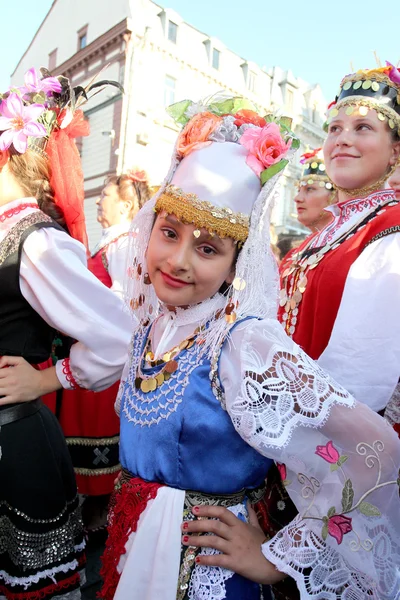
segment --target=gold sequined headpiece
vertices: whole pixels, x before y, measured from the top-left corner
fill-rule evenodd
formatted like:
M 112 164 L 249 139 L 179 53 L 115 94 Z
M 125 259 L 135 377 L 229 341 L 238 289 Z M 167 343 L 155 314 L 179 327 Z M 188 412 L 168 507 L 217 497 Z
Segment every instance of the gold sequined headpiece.
M 400 72 L 388 62 L 387 66 L 369 70 L 360 70 L 343 78 L 337 95 L 334 102 L 329 107 L 327 123 L 338 114 L 339 108 L 346 107 L 346 114 L 350 115 L 357 109 L 359 114 L 366 115 L 370 109 L 376 110 L 378 117 L 381 121 L 387 121 L 390 129 L 395 130 L 400 136 Z
M 155 208 L 156 212 L 166 211 L 169 214 L 173 214 L 181 221 L 186 224 L 193 224 L 199 229 L 205 228 L 211 234 L 215 234 L 222 238 L 229 237 L 239 242 L 245 242 L 247 238 L 249 229 L 249 217 L 245 214 L 233 212 L 230 208 L 220 208 L 207 201 L 201 200 L 195 193 L 186 193 L 181 189 L 173 185 L 167 185 L 164 191 L 157 200 Z
M 312 185 L 313 183 L 318 182 L 320 187 L 329 190 L 335 189 L 327 174 L 323 158 L 320 147 L 312 152 L 303 154 L 300 162 L 304 165 L 304 169 L 298 185 L 301 186 Z

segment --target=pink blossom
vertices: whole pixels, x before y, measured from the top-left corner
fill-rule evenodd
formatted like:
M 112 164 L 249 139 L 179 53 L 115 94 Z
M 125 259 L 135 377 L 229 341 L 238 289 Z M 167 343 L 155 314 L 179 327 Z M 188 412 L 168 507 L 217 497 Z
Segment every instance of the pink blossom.
M 247 165 L 259 176 L 263 170 L 280 161 L 289 149 L 291 145 L 291 140 L 286 144 L 281 135 L 279 126 L 272 122 L 261 128 L 259 127 L 253 127 L 246 129 L 239 141 L 249 152 L 246 161 Z
M 343 539 L 343 535 L 352 531 L 352 519 L 343 515 L 336 515 L 329 518 L 328 523 L 328 534 L 335 538 L 338 544 L 341 544 Z
M 276 465 L 280 474 L 282 481 L 284 481 L 286 480 L 287 472 L 285 464 L 281 463 L 276 463 Z
M 317 446 L 315 454 L 319 456 L 325 460 L 329 463 L 334 464 L 338 461 L 340 457 L 339 453 L 333 445 L 333 441 L 329 441 L 325 446 Z
M 25 73 L 24 80 L 25 84 L 26 85 L 20 88 L 23 95 L 27 94 L 44 92 L 46 95 L 50 95 L 52 91 L 53 92 L 59 93 L 62 91 L 62 87 L 59 81 L 56 77 L 49 77 L 42 79 L 40 79 L 36 69 L 33 67 Z
M 19 95 L 15 93 L 11 93 L 0 105 L 0 132 L 2 132 L 0 136 L 0 150 L 6 150 L 13 144 L 15 149 L 20 153 L 24 153 L 27 148 L 27 141 L 29 136 L 34 137 L 43 137 L 47 135 L 45 127 L 36 121 L 44 110 L 44 106 L 39 104 L 32 104 L 25 107 Z
M 400 71 L 393 65 L 390 62 L 386 61 L 386 65 L 390 67 L 392 67 L 389 73 L 389 79 L 394 83 L 400 85 Z

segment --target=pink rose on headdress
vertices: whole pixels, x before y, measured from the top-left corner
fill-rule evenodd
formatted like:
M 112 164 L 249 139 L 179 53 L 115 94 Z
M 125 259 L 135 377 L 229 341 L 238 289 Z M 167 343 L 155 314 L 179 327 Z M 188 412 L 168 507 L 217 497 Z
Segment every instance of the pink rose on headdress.
M 388 75 L 390 80 L 394 83 L 398 85 L 400 85 L 400 71 L 393 65 L 390 62 L 386 61 L 386 65 L 391 68 L 391 69 Z
M 177 151 L 180 156 L 184 157 L 191 153 L 193 150 L 197 150 L 212 143 L 209 139 L 210 135 L 215 131 L 222 120 L 222 118 L 209 112 L 203 112 L 195 115 L 186 125 L 178 137 L 177 146 Z
M 341 544 L 343 539 L 344 534 L 348 533 L 352 531 L 352 519 L 343 515 L 336 515 L 329 518 L 327 526 L 328 526 L 328 534 L 335 538 L 338 544 Z
M 337 449 L 333 445 L 333 441 L 329 441 L 325 446 L 317 446 L 315 453 L 326 461 L 331 464 L 336 464 L 340 457 L 339 451 L 338 453 Z
M 0 133 L 0 150 L 6 150 L 13 144 L 14 148 L 21 154 L 27 150 L 28 137 L 43 137 L 47 135 L 47 131 L 42 124 L 37 122 L 37 120 L 43 112 L 45 107 L 39 104 L 24 105 L 19 95 L 15 93 L 11 93 L 0 105 Z
M 279 126 L 275 123 L 269 123 L 264 127 L 260 128 L 256 127 L 250 128 L 244 132 L 239 141 L 249 152 L 246 161 L 247 165 L 259 176 L 263 170 L 280 161 L 288 151 L 291 145 L 291 139 L 286 144 L 281 135 Z

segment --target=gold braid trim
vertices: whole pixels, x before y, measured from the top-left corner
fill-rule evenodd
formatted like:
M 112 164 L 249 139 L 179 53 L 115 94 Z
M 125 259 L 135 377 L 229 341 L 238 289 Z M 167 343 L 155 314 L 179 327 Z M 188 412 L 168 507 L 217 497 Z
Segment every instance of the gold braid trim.
M 241 213 L 234 213 L 230 208 L 219 208 L 209 202 L 200 200 L 196 194 L 190 193 L 186 193 L 175 186 L 169 185 L 158 199 L 155 208 L 155 212 L 165 211 L 169 214 L 173 214 L 183 223 L 195 225 L 199 229 L 204 228 L 211 234 L 215 234 L 222 238 L 228 237 L 240 242 L 245 242 L 247 238 L 249 229 L 249 217 Z
M 392 109 L 382 104 L 377 100 L 371 99 L 364 96 L 348 96 L 338 101 L 329 111 L 327 122 L 330 123 L 332 110 L 336 109 L 338 110 L 343 107 L 348 106 L 355 106 L 353 107 L 365 106 L 368 108 L 377 112 L 379 118 L 379 113 L 385 116 L 389 121 L 393 121 L 396 126 L 397 124 L 397 131 L 400 136 L 400 116 Z
M 121 470 L 121 465 L 119 464 L 112 467 L 99 469 L 77 468 L 76 466 L 73 471 L 78 475 L 85 476 L 98 476 L 111 474 L 116 473 Z

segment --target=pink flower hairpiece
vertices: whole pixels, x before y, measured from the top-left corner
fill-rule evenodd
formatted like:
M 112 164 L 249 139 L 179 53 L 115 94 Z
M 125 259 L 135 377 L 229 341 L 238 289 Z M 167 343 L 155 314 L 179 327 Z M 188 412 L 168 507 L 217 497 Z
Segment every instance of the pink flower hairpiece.
M 0 150 L 6 150 L 12 145 L 21 154 L 27 151 L 28 137 L 35 137 L 39 138 L 47 136 L 47 131 L 43 125 L 37 121 L 46 108 L 40 104 L 32 104 L 28 106 L 24 105 L 19 95 L 15 93 L 11 93 L 8 97 L 1 102 L 0 109 L 0 131 L 2 132 L 0 136 Z
M 130 179 L 135 182 L 148 183 L 148 177 L 147 173 L 143 170 L 135 169 L 131 169 L 126 172 L 126 174 L 129 178 Z
M 286 144 L 282 137 L 279 126 L 275 123 L 271 122 L 263 127 L 255 127 L 247 129 L 240 138 L 239 143 L 249 151 L 246 161 L 247 165 L 259 176 L 266 169 L 279 162 L 287 153 L 291 145 L 291 139 Z
M 390 71 L 388 75 L 389 79 L 396 85 L 400 85 L 400 71 L 393 65 L 388 61 L 386 61 L 386 66 L 391 67 Z

